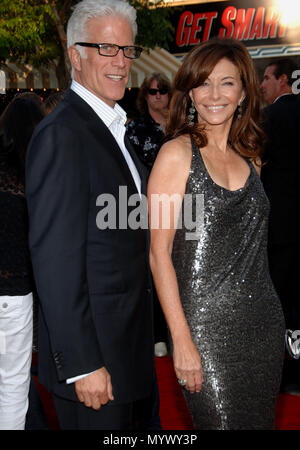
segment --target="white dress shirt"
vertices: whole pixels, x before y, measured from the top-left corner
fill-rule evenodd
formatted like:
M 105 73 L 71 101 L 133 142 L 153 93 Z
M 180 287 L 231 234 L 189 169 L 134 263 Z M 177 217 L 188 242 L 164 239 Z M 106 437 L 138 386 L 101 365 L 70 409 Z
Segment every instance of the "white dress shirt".
M 130 170 L 138 191 L 141 196 L 141 179 L 133 161 L 124 143 L 126 117 L 126 113 L 116 102 L 114 108 L 111 107 L 80 84 L 74 80 L 72 80 L 71 89 L 85 101 L 89 104 L 94 111 L 101 119 L 111 132 L 117 142 Z M 66 380 L 67 384 L 70 384 L 93 373 L 92 371 L 91 373 L 79 375 Z
M 108 128 L 117 142 L 130 170 L 138 191 L 141 195 L 141 179 L 133 161 L 124 143 L 124 138 L 126 130 L 125 125 L 127 117 L 125 111 L 116 103 L 113 109 L 102 100 L 96 96 L 73 79 L 71 86 L 71 89 L 78 94 L 81 98 L 87 102 Z

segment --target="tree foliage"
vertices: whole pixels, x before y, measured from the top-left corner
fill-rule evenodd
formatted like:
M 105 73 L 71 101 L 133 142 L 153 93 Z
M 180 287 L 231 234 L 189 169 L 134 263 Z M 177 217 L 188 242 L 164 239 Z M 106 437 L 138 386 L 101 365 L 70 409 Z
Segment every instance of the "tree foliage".
M 46 22 L 45 17 L 52 14 L 49 5 L 39 2 L 28 0 L 1 0 L 0 5 L 0 56 L 1 60 L 6 58 L 18 61 L 29 62 L 33 53 L 38 52 L 43 44 L 43 39 L 46 34 Z
M 51 66 L 55 68 L 60 87 L 65 87 L 68 81 L 70 69 L 67 53 L 66 40 L 66 25 L 72 8 L 79 0 L 0 0 L 0 64 L 4 65 L 7 60 L 20 64 L 30 64 L 34 67 L 38 68 Z M 168 42 L 171 38 L 172 28 L 168 20 L 169 14 L 169 8 L 159 7 L 154 2 L 142 0 L 128 0 L 137 10 L 138 33 L 137 42 L 147 48 L 161 47 L 168 48 Z M 157 3 L 160 7 L 163 0 Z
M 170 8 L 164 7 L 163 4 L 163 0 L 156 2 L 137 0 L 129 0 L 130 4 L 137 10 L 137 16 L 138 34 L 136 40 L 138 43 L 146 48 L 150 48 L 152 49 L 156 46 L 168 49 L 168 44 L 172 39 L 173 26 L 171 24 L 169 20 L 170 14 Z

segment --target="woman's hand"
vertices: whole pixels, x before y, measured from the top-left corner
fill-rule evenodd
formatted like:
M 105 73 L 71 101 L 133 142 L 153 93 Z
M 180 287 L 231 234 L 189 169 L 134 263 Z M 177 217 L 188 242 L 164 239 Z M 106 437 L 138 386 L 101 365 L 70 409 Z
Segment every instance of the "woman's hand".
M 178 380 L 182 380 L 187 381 L 183 387 L 191 393 L 200 392 L 202 385 L 202 368 L 201 359 L 197 349 L 195 345 L 191 339 L 184 339 L 186 340 L 176 343 L 176 345 L 173 341 L 174 347 L 173 354 L 174 366 L 175 372 Z

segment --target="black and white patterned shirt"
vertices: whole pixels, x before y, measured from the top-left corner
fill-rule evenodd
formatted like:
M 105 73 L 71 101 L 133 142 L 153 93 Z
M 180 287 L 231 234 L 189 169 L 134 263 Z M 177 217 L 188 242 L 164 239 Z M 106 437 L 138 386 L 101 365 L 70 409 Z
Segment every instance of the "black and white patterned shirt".
M 129 139 L 131 144 L 142 163 L 147 167 L 150 172 L 160 148 L 162 145 L 165 137 L 163 129 L 160 124 L 156 123 L 150 115 L 149 113 L 131 120 L 126 127 L 126 134 Z

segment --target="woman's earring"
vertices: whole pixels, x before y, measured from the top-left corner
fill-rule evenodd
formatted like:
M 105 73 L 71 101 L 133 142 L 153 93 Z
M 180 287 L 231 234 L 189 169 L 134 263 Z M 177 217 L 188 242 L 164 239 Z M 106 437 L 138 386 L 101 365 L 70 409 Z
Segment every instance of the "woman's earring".
M 193 101 L 191 101 L 191 105 L 189 109 L 189 113 L 187 117 L 188 119 L 188 124 L 193 126 L 194 122 L 195 117 L 194 116 L 196 111 Z
M 237 110 L 237 118 L 239 121 L 242 117 L 242 106 L 243 105 L 239 104 Z

